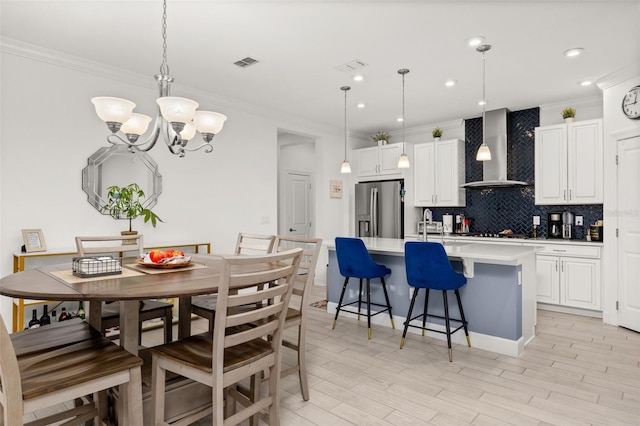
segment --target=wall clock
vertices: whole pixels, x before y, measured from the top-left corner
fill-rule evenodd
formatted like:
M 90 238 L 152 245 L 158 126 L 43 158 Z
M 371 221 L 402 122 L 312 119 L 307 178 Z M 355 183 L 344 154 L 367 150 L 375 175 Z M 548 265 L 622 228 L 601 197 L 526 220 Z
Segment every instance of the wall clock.
M 632 88 L 627 92 L 623 98 L 622 103 L 622 110 L 625 116 L 631 119 L 640 119 L 640 85 Z

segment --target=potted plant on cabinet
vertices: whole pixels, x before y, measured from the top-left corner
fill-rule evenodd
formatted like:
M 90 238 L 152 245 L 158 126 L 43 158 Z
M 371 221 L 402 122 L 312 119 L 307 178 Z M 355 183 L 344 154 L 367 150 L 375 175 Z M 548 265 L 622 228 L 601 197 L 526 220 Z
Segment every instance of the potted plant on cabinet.
M 390 138 L 389 133 L 380 131 L 375 134 L 375 135 L 371 136 L 372 140 L 380 146 L 383 145 L 387 144 L 389 142 Z
M 442 130 L 438 127 L 436 127 L 432 132 L 433 139 L 437 141 L 440 140 L 440 139 L 442 135 Z
M 156 227 L 158 221 L 163 222 L 161 218 L 152 211 L 142 205 L 141 201 L 145 196 L 144 192 L 137 183 L 132 183 L 123 187 L 115 185 L 107 188 L 107 204 L 102 207 L 103 211 L 107 212 L 113 217 L 117 219 L 125 218 L 129 220 L 129 231 L 121 231 L 121 235 L 136 235 L 137 231 L 132 231 L 132 220 L 140 216 L 144 216 L 145 223 L 150 221 L 153 227 Z M 127 243 L 126 239 L 123 244 Z
M 562 116 L 566 123 L 567 122 L 572 122 L 574 118 L 576 113 L 575 109 L 571 107 L 568 107 L 562 110 Z

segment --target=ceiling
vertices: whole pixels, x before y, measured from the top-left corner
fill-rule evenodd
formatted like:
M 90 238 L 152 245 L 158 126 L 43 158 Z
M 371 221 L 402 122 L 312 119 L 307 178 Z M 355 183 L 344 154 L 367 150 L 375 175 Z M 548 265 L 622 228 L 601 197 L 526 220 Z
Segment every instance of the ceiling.
M 348 128 L 371 134 L 379 130 L 392 132 L 402 127 L 396 119 L 402 115 L 402 78 L 396 71 L 401 68 L 411 69 L 405 78 L 405 114 L 407 127 L 481 116 L 482 78 L 481 55 L 465 43 L 470 36 L 483 35 L 492 48 L 486 55 L 487 111 L 504 107 L 515 110 L 599 95 L 597 83 L 584 88 L 577 83 L 585 79 L 596 83 L 612 73 L 640 62 L 640 1 L 545 1 L 535 0 L 505 1 L 356 1 L 253 0 L 202 1 L 167 0 L 168 65 L 176 83 L 254 107 L 340 128 L 344 126 L 344 94 L 339 88 L 348 84 Z M 1 36 L 6 37 L 149 76 L 151 82 L 162 61 L 161 0 L 116 1 L 69 0 L 65 1 L 1 0 Z M 367 65 L 356 72 L 365 76 L 361 83 L 351 80 L 356 71 L 343 71 L 340 67 L 356 59 Z M 585 53 L 575 58 L 564 57 L 563 50 L 581 46 Z M 248 56 L 260 62 L 245 69 L 233 64 Z M 443 86 L 446 79 L 458 80 L 452 88 Z M 358 101 L 366 104 L 366 108 L 355 108 Z

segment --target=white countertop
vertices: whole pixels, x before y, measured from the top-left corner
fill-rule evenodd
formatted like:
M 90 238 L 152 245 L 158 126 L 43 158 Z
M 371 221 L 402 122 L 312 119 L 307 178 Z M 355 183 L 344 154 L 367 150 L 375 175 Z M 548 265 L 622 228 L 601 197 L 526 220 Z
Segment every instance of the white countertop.
M 505 244 L 548 245 L 571 245 L 603 247 L 603 242 L 594 242 L 581 239 L 567 239 L 527 238 L 507 238 L 477 237 L 465 236 L 453 234 L 444 235 L 444 240 L 472 242 L 477 244 L 488 243 L 494 244 L 495 243 Z M 421 240 L 421 236 L 414 234 L 407 234 L 404 238 L 408 241 L 417 240 Z M 441 236 L 437 234 L 429 234 L 428 237 L 430 241 L 441 242 Z
M 444 246 L 448 255 L 453 258 L 459 258 L 465 261 L 469 262 L 500 264 L 517 265 L 527 256 L 534 254 L 538 248 L 531 246 L 515 246 L 512 244 L 487 244 L 465 241 L 454 241 L 456 242 L 445 241 Z M 404 243 L 410 241 L 416 241 L 416 239 L 366 238 L 361 238 L 370 252 L 375 254 L 398 255 L 404 255 Z M 327 244 L 328 249 L 335 250 L 335 243 L 332 241 Z

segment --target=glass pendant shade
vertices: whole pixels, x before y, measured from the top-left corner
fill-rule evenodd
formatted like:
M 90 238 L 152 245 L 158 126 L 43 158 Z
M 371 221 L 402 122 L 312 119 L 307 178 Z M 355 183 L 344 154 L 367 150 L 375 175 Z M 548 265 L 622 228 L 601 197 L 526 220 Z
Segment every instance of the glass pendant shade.
M 151 121 L 151 117 L 141 114 L 133 113 L 129 119 L 121 126 L 121 131 L 126 134 L 131 134 L 140 136 L 146 132 Z
M 184 128 L 180 133 L 180 139 L 184 141 L 188 141 L 192 139 L 195 136 L 196 132 L 196 127 L 194 123 L 192 122 L 187 122 L 189 123 L 185 123 L 185 127 Z
M 129 120 L 136 105 L 136 104 L 125 99 L 110 97 L 93 97 L 91 100 L 95 107 L 96 112 L 100 119 L 105 122 L 124 123 Z
M 351 173 L 351 168 L 350 163 L 346 160 L 342 163 L 340 172 L 343 174 L 346 174 Z
M 408 157 L 406 153 L 402 153 L 402 154 L 399 158 L 397 166 L 399 168 L 410 168 L 410 162 Z
M 171 123 L 187 123 L 193 120 L 195 112 L 199 105 L 197 102 L 190 99 L 179 97 L 160 97 L 156 101 L 160 107 L 161 113 L 164 118 Z
M 491 160 L 491 153 L 489 148 L 487 145 L 483 143 L 480 147 L 477 152 L 476 159 L 478 161 L 486 161 Z
M 207 134 L 217 134 L 222 130 L 224 123 L 227 118 L 225 115 L 219 113 L 206 111 L 196 111 L 194 117 L 194 123 L 196 128 L 200 133 Z

